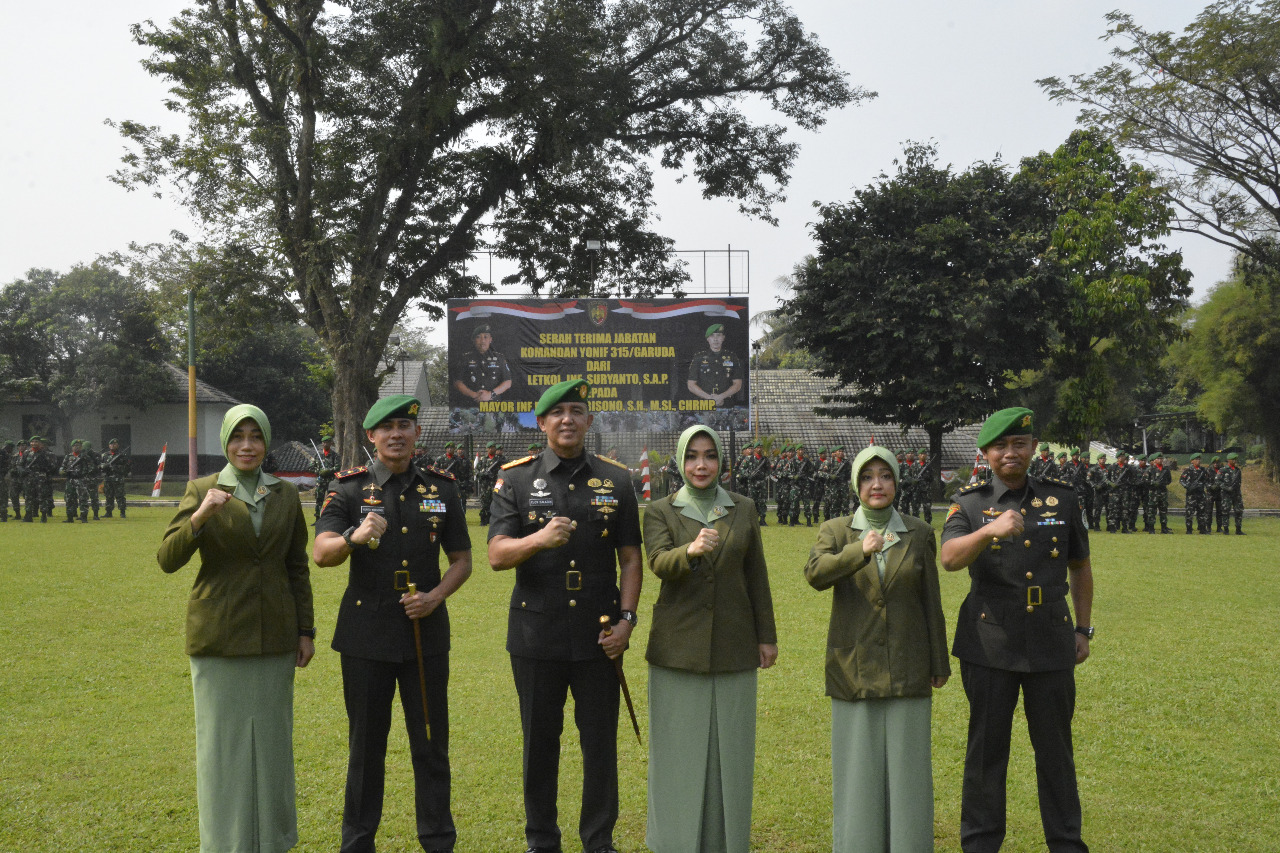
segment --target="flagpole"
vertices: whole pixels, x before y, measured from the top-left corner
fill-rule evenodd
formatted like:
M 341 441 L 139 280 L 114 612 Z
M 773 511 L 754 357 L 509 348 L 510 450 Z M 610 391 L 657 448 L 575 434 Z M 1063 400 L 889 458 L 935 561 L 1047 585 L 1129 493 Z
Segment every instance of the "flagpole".
M 188 295 L 188 459 L 188 480 L 194 480 L 199 477 L 197 447 L 196 373 L 195 358 L 195 307 L 194 290 L 189 290 Z

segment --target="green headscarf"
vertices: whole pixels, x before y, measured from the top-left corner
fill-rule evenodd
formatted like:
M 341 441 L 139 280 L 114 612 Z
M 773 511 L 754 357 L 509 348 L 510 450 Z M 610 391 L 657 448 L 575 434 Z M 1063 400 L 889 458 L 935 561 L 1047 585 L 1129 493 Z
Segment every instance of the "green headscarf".
M 711 487 L 703 489 L 691 486 L 687 481 L 677 492 L 672 501 L 673 506 L 680 508 L 681 514 L 707 525 L 726 514 L 727 508 L 733 508 L 732 498 L 718 483 L 718 474 L 723 472 L 724 460 L 721 442 L 718 433 L 708 426 L 699 424 L 690 427 L 683 432 L 678 441 L 676 456 L 677 464 L 683 473 L 685 454 L 692 439 L 700 433 L 704 433 L 711 438 L 715 446 L 719 463 L 716 482 Z
M 255 534 L 260 534 L 266 499 L 269 493 L 268 486 L 280 481 L 275 477 L 266 473 L 260 467 L 250 472 L 242 472 L 231 462 L 226 450 L 235 427 L 245 419 L 252 419 L 262 432 L 266 448 L 270 448 L 271 432 L 269 420 L 261 408 L 248 404 L 240 404 L 231 408 L 224 417 L 220 432 L 221 446 L 229 461 L 219 474 L 217 482 L 219 486 L 231 491 L 234 496 L 244 502 L 248 509 Z
M 901 541 L 901 535 L 896 535 L 906 531 L 907 527 L 891 504 L 883 509 L 873 509 L 861 503 L 851 519 L 850 527 L 868 532 L 873 530 L 885 537 L 884 549 L 874 555 L 880 578 L 883 582 L 886 564 L 884 551 Z M 900 480 L 899 466 L 893 453 L 884 447 L 871 445 L 859 452 L 853 462 L 851 480 L 854 491 L 858 492 L 859 475 L 864 467 L 873 460 L 878 459 L 888 465 L 893 477 L 896 487 Z
M 268 418 L 260 408 L 249 404 L 240 404 L 230 408 L 224 417 L 220 432 L 220 444 L 225 456 L 228 443 L 235 427 L 243 420 L 247 418 L 254 420 L 262 432 L 268 450 L 271 446 L 271 428 Z

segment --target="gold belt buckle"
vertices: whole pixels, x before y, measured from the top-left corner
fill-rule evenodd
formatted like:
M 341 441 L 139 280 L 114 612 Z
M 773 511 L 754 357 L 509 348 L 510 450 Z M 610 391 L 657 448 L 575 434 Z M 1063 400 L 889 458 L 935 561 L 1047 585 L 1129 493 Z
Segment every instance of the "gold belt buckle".
M 394 577 L 394 589 L 397 591 L 407 592 L 410 581 L 410 572 L 406 570 L 396 570 Z
M 570 591 L 578 591 L 582 589 L 582 575 L 580 571 L 572 570 L 566 572 L 566 589 Z
M 1031 586 L 1027 588 L 1027 606 L 1040 606 L 1043 602 L 1041 586 Z

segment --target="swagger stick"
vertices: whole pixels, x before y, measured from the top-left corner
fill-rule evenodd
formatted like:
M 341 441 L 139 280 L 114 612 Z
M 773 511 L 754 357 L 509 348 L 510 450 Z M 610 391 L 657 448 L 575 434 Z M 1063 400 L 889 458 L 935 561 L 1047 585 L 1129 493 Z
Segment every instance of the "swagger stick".
M 643 746 L 637 719 L 624 670 L 621 657 L 612 658 L 615 669 L 626 703 L 637 739 L 638 743 Z M 607 615 L 602 615 L 599 620 L 604 629 L 604 634 L 609 637 L 612 633 L 611 620 Z
M 420 632 L 419 619 L 411 618 L 413 628 L 417 658 L 421 698 L 427 738 L 430 742 L 431 737 L 430 718 L 428 708 L 428 703 L 426 690 L 424 664 Z M 416 584 L 409 582 L 408 586 L 409 596 L 416 595 Z

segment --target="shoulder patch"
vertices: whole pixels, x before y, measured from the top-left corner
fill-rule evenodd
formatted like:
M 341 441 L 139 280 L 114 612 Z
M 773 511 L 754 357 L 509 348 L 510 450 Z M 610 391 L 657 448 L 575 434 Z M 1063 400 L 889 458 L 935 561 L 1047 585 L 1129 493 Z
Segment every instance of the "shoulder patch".
M 423 470 L 424 473 L 430 474 L 452 481 L 456 481 L 457 478 L 451 473 L 444 471 L 433 466 L 426 466 Z
M 343 470 L 335 474 L 333 478 L 341 480 L 352 477 L 364 473 L 368 470 L 368 466 L 360 466 L 355 468 Z
M 960 495 L 967 494 L 977 490 L 986 485 L 985 482 L 980 481 L 966 486 L 958 490 L 955 494 Z
M 962 509 L 961 505 L 957 503 L 952 503 L 949 507 L 946 516 L 946 520 L 948 520 L 957 513 L 961 511 Z
M 528 463 L 537 458 L 536 455 L 531 455 L 514 460 L 501 466 L 501 469 L 504 470 Z
M 620 461 L 612 459 L 606 456 L 598 454 L 594 454 L 595 458 L 607 463 L 614 465 L 623 469 L 629 471 L 629 467 Z

